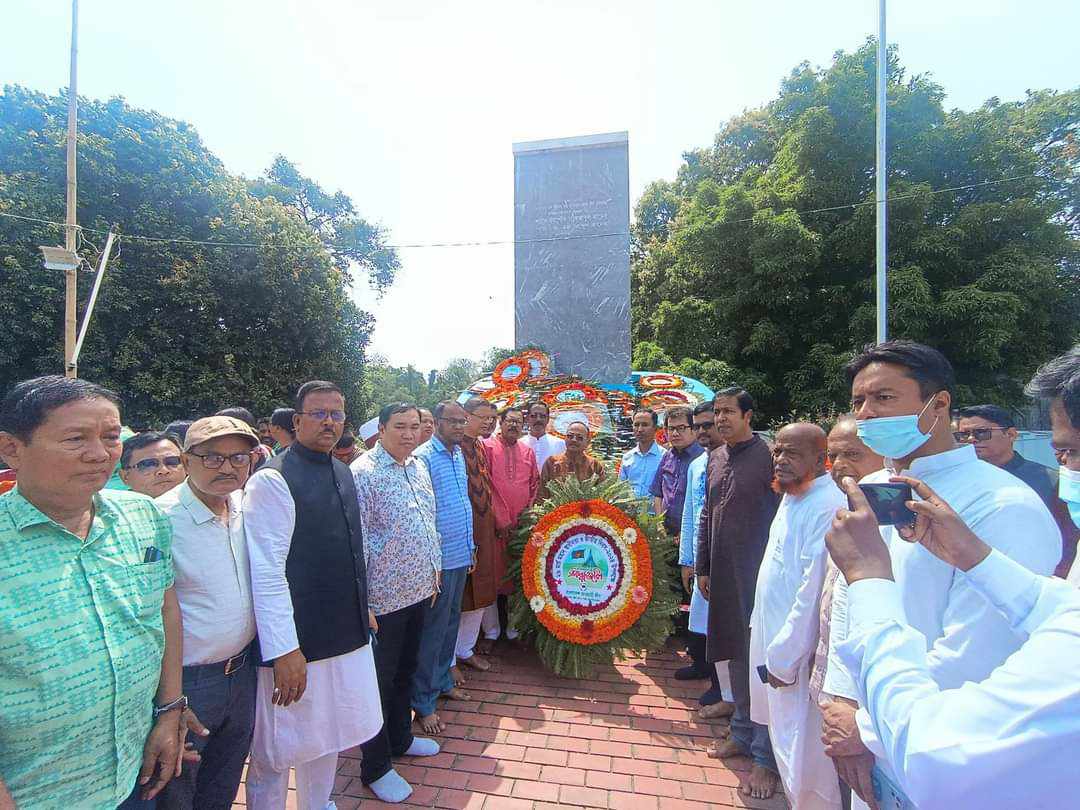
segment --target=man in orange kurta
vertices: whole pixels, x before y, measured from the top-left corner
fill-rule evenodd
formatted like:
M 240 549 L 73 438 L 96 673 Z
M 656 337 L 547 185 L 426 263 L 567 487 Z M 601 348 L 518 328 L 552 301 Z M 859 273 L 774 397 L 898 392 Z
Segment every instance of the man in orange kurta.
M 590 430 L 584 422 L 572 422 L 566 429 L 566 453 L 550 457 L 545 463 L 541 475 L 539 501 L 548 496 L 547 486 L 550 481 L 565 478 L 573 473 L 580 481 L 594 476 L 602 480 L 606 474 L 603 463 L 588 454 L 587 450 L 591 437 Z

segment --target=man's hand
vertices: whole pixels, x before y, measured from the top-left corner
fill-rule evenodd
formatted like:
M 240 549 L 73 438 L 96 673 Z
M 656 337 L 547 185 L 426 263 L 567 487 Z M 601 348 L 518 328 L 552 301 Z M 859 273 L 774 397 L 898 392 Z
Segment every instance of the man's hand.
M 477 565 L 477 551 L 474 547 L 471 558 L 471 562 L 467 573 L 471 575 L 475 572 Z
M 681 572 L 682 582 L 684 589 L 687 593 L 692 593 L 692 586 L 694 575 L 694 567 L 685 565 L 681 567 Z
M 710 597 L 709 582 L 710 579 L 708 575 L 702 576 L 697 576 L 697 586 L 703 597 L 708 601 Z
M 890 556 L 880 534 L 878 522 L 865 496 L 852 477 L 844 477 L 841 485 L 849 499 L 850 509 L 839 509 L 825 538 L 831 557 L 844 576 L 848 584 L 868 578 L 893 579 Z
M 991 551 L 991 547 L 977 537 L 951 507 L 923 482 L 905 475 L 891 478 L 895 482 L 908 484 L 922 500 L 908 501 L 906 505 L 917 515 L 913 526 L 898 527 L 898 532 L 905 541 L 919 543 L 938 558 L 963 571 L 969 570 L 987 557 Z
M 871 774 L 876 759 L 871 753 L 848 757 L 840 757 L 833 760 L 840 778 L 873 810 L 878 810 L 874 797 Z
M 857 706 L 853 701 L 837 698 L 822 708 L 823 724 L 822 742 L 826 745 L 825 753 L 832 758 L 858 756 L 870 753 L 861 740 L 855 718 Z
M 778 689 L 793 686 L 796 682 L 787 683 L 781 680 L 770 672 L 767 672 L 767 681 L 769 686 Z
M 369 628 L 371 632 L 378 633 L 379 627 L 376 616 L 373 611 L 369 607 L 369 613 L 368 617 L 369 621 Z
M 300 649 L 298 648 L 275 659 L 273 666 L 274 672 L 274 689 L 271 702 L 284 708 L 300 700 L 306 689 L 306 659 Z
M 2 778 L 0 778 L 0 810 L 16 810 L 16 805 Z
M 201 760 L 201 755 L 192 742 L 187 741 L 188 734 L 193 733 L 200 737 L 209 737 L 210 731 L 201 722 L 190 708 L 185 708 L 178 726 L 178 757 L 174 777 L 181 776 L 183 763 L 196 764 Z
M 177 771 L 181 748 L 179 740 L 180 710 L 178 708 L 160 715 L 155 722 L 144 745 L 143 761 L 138 776 L 138 785 L 142 788 L 141 795 L 145 801 L 156 797 Z

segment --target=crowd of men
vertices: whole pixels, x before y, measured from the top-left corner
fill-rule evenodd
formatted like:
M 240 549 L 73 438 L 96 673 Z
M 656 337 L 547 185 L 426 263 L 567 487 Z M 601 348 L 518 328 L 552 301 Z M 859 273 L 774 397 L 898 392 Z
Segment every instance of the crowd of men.
M 361 780 L 384 802 L 403 802 L 413 792 L 394 760 L 439 754 L 440 698 L 468 700 L 466 670 L 487 671 L 495 641 L 519 637 L 499 599 L 511 593 L 509 542 L 523 515 L 559 477 L 602 478 L 610 471 L 589 453 L 590 427 L 574 421 L 561 439 L 547 431 L 551 414 L 544 403 L 500 411 L 482 397 L 439 403 L 431 412 L 407 402 L 387 404 L 378 414 L 378 440 L 369 451 L 347 426 L 344 394 L 334 382 L 312 381 L 300 386 L 293 405 L 258 421 L 243 407 L 133 435 L 122 426 L 118 396 L 88 381 L 43 376 L 17 384 L 0 403 L 0 484 L 11 478 L 0 509 L 0 807 L 230 808 L 247 762 L 246 802 L 256 810 L 284 809 L 292 771 L 301 810 L 329 807 L 339 751 L 361 746 Z M 871 806 L 891 791 L 920 807 L 1057 807 L 1068 790 L 1070 743 L 1080 741 L 1080 689 L 1068 668 L 1080 661 L 1080 564 L 1071 568 L 1080 527 L 1080 346 L 1038 370 L 1028 391 L 1049 404 L 1059 471 L 1027 461 L 1012 449 L 1018 435 L 1008 411 L 990 404 L 956 409 L 954 370 L 938 350 L 894 340 L 868 348 L 847 365 L 853 411 L 828 426 L 792 422 L 767 439 L 753 430 L 754 399 L 742 388 L 723 389 L 709 403 L 664 411 L 667 448 L 656 442 L 661 415 L 641 407 L 631 416 L 635 446 L 622 457 L 617 473 L 662 521 L 679 554 L 675 586 L 689 599 L 688 663 L 675 677 L 710 681 L 700 698 L 702 719 L 731 717 L 709 749 L 710 756 L 751 758 L 744 794 L 765 799 L 782 789 L 796 810 Z M 908 522 L 881 525 L 859 484 L 906 483 L 913 492 Z

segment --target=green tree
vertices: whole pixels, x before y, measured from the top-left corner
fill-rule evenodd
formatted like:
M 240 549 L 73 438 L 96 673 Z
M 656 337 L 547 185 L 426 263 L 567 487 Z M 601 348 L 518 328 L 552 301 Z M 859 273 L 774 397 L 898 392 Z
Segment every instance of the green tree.
M 835 410 L 849 397 L 840 369 L 855 349 L 874 339 L 874 240 L 875 47 L 872 41 L 853 53 L 838 53 L 828 69 L 799 65 L 784 81 L 777 99 L 728 121 L 709 148 L 687 152 L 675 180 L 651 184 L 635 209 L 632 303 L 633 360 L 668 357 L 677 368 L 691 361 L 723 363 L 714 378 L 739 381 L 753 391 L 765 416 Z M 925 75 L 907 76 L 892 49 L 889 67 L 889 335 L 925 341 L 942 349 L 957 367 L 961 400 L 1020 401 L 1020 385 L 1039 363 L 1077 341 L 1080 310 L 1080 92 L 1031 91 L 1023 101 L 1005 104 L 994 98 L 971 112 L 943 109 L 944 90 Z
M 123 235 L 103 284 L 80 362 L 80 375 L 116 389 L 123 398 L 125 420 L 135 426 L 159 425 L 174 418 L 204 415 L 227 405 L 244 405 L 261 414 L 290 401 L 299 383 L 318 376 L 342 383 L 353 420 L 369 408 L 361 382 L 372 318 L 350 301 L 348 264 L 357 262 L 380 283 L 388 283 L 397 262 L 374 232 L 366 244 L 348 198 L 337 194 L 338 228 L 352 228 L 353 253 L 330 252 L 324 242 L 328 232 L 306 221 L 293 204 L 274 195 L 253 196 L 244 180 L 229 174 L 189 124 L 133 107 L 118 98 L 103 102 L 80 99 L 78 220 L 85 228 L 79 254 L 93 264 L 108 228 L 117 223 Z M 63 276 L 44 269 L 36 246 L 62 242 L 62 232 L 46 224 L 0 216 L 0 319 L 6 327 L 0 346 L 0 391 L 21 379 L 62 370 Z M 63 220 L 66 99 L 7 85 L 0 97 L 0 211 L 54 221 Z M 88 275 L 82 277 L 78 312 L 83 313 L 90 286 Z M 255 244 L 259 247 L 233 247 L 214 243 Z M 158 241 L 160 236 L 189 242 Z

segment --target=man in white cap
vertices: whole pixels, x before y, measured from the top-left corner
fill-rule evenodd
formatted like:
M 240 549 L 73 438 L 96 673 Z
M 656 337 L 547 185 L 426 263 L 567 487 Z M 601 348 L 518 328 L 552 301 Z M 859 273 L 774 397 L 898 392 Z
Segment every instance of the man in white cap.
M 182 618 L 183 640 L 183 685 L 190 707 L 206 727 L 207 734 L 194 737 L 194 746 L 201 756 L 200 762 L 186 766 L 166 787 L 158 799 L 160 810 L 228 810 L 234 801 L 250 747 L 254 725 L 256 664 L 248 655 L 256 630 L 250 582 L 250 567 L 243 526 L 242 491 L 248 477 L 258 436 L 248 424 L 230 416 L 214 416 L 196 420 L 187 431 L 181 459 L 188 478 L 155 500 L 172 525 L 175 586 Z

